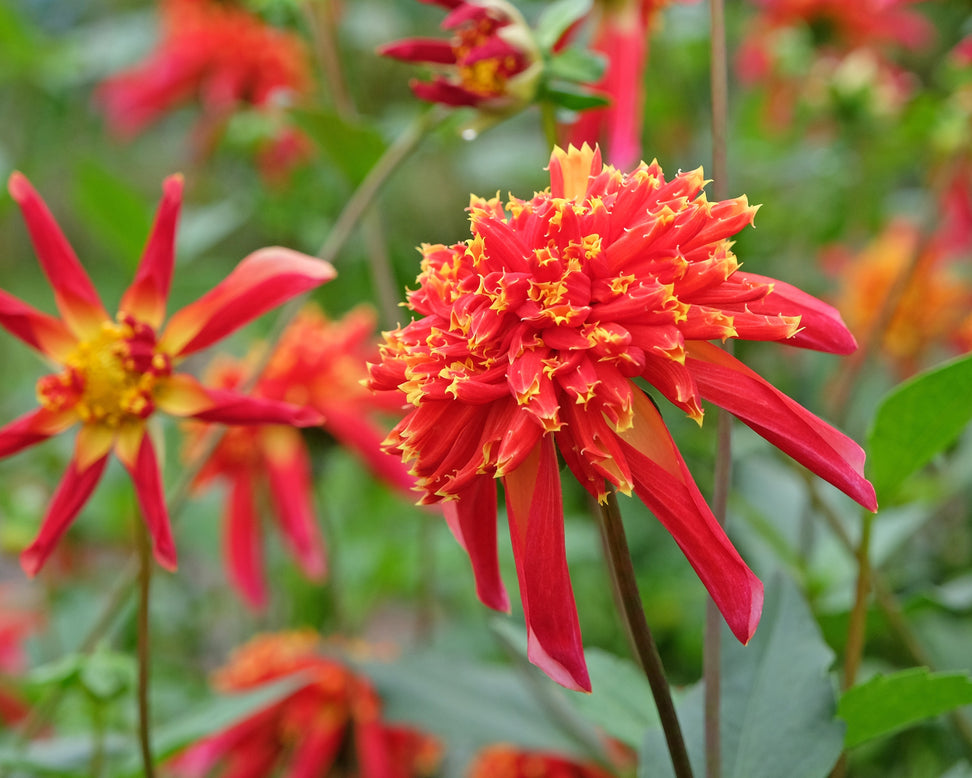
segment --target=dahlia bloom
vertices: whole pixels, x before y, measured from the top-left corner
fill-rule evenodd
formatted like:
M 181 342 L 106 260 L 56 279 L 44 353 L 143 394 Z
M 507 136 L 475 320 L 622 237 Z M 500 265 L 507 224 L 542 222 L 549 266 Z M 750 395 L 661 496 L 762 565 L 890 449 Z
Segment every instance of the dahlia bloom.
M 468 778 L 612 778 L 612 773 L 595 764 L 581 762 L 552 753 L 524 751 L 507 745 L 496 745 L 484 749 L 477 753 L 467 770 Z
M 453 34 L 450 40 L 416 38 L 399 41 L 379 48 L 378 54 L 407 62 L 428 63 L 441 67 L 444 71 L 430 82 L 412 81 L 409 86 L 419 99 L 454 106 L 472 106 L 486 111 L 504 113 L 516 110 L 528 104 L 536 93 L 542 68 L 540 53 L 529 28 L 519 11 L 505 0 L 419 0 L 446 8 L 450 11 L 440 26 Z
M 379 446 L 386 434 L 374 419 L 377 412 L 400 413 L 400 405 L 392 396 L 376 397 L 360 384 L 366 374 L 366 361 L 378 354 L 374 337 L 376 318 L 372 309 L 360 306 L 338 321 L 329 321 L 316 305 L 306 305 L 284 332 L 251 396 L 303 406 L 323 414 L 323 428 L 370 466 L 374 473 L 407 494 L 414 482 L 403 464 L 384 454 Z M 301 434 L 291 427 L 276 425 L 254 425 L 227 431 L 196 479 L 199 487 L 220 479 L 230 486 L 224 521 L 224 552 L 231 583 L 251 607 L 262 608 L 268 600 L 261 546 L 258 491 L 268 491 L 277 523 L 290 552 L 308 578 L 321 581 L 326 573 L 326 554 L 313 509 L 310 456 Z M 227 390 L 239 386 L 249 372 L 246 363 L 220 356 L 205 376 L 205 384 Z M 208 426 L 195 423 L 190 427 L 187 451 L 191 457 Z
M 381 703 L 368 681 L 352 673 L 344 664 L 322 653 L 326 646 L 312 631 L 307 630 L 259 635 L 235 651 L 229 662 L 214 675 L 213 684 L 219 691 L 229 693 L 247 690 L 299 675 L 302 684 L 291 694 L 228 729 L 200 741 L 181 754 L 172 764 L 180 775 L 219 778 L 269 778 L 276 775 L 297 776 L 347 775 L 362 778 L 416 778 L 433 774 L 441 758 L 441 745 L 429 736 L 407 728 L 388 725 L 381 720 Z
M 373 389 L 402 391 L 413 407 L 387 438 L 386 449 L 410 462 L 425 503 L 443 501 L 449 526 L 469 554 L 482 602 L 499 610 L 510 608 L 496 559 L 496 477 L 503 481 L 513 551 L 528 631 L 528 656 L 557 682 L 574 689 L 590 690 L 577 616 L 566 563 L 558 455 L 591 495 L 602 501 L 611 485 L 626 494 L 635 493 L 668 529 L 700 577 L 739 640 L 749 641 L 761 613 L 762 585 L 733 548 L 703 500 L 654 403 L 635 379 L 641 380 L 699 422 L 704 398 L 724 407 L 785 452 L 872 510 L 876 507 L 873 488 L 863 475 L 863 450 L 708 340 L 735 338 L 774 341 L 839 353 L 851 352 L 857 344 L 833 308 L 785 283 L 739 271 L 729 237 L 751 222 L 756 210 L 744 198 L 711 203 L 704 196 L 702 170 L 681 173 L 668 182 L 657 163 L 641 164 L 628 175 L 602 163 L 598 150 L 555 149 L 550 160 L 551 187 L 528 200 L 470 199 L 471 240 L 451 246 L 423 245 L 422 271 L 407 304 L 420 318 L 386 335 L 381 362 L 370 369 Z
M 273 111 L 311 91 L 313 84 L 311 60 L 303 40 L 295 34 L 270 26 L 241 6 L 214 0 L 160 0 L 162 39 L 144 61 L 112 77 L 101 85 L 98 95 L 112 129 L 123 137 L 132 137 L 175 107 L 197 99 L 205 115 L 199 127 L 199 140 L 204 146 L 209 144 L 226 119 L 241 106 L 252 106 L 260 110 Z
M 52 317 L 0 289 L 0 326 L 63 368 L 60 372 L 41 378 L 37 384 L 38 408 L 0 429 L 0 457 L 8 456 L 79 424 L 74 454 L 42 522 L 37 539 L 21 554 L 21 564 L 29 576 L 37 573 L 98 484 L 112 449 L 131 475 L 158 563 L 171 570 L 176 567 L 176 556 L 155 449 L 146 428 L 149 419 L 157 409 L 176 416 L 229 424 L 275 423 L 303 426 L 319 423 L 319 414 L 293 405 L 205 388 L 189 374 L 173 371 L 180 360 L 212 344 L 286 300 L 332 279 L 335 271 L 328 263 L 282 248 L 266 248 L 249 255 L 215 288 L 171 317 L 161 329 L 173 271 L 175 235 L 183 183 L 180 175 L 165 180 L 162 200 L 134 281 L 122 297 L 118 315 L 111 319 L 91 281 L 44 202 L 24 176 L 16 172 L 9 179 L 9 191 L 23 213 L 37 257 L 52 286 L 60 318 Z

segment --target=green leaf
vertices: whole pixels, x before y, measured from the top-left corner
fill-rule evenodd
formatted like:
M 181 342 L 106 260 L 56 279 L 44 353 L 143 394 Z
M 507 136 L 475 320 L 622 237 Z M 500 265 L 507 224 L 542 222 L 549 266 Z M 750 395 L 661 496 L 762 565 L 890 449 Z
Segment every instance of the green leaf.
M 607 62 L 604 56 L 595 52 L 575 48 L 571 48 L 551 58 L 547 66 L 547 75 L 553 79 L 562 79 L 570 82 L 591 83 L 598 81 L 603 75 Z
M 960 673 L 931 673 L 927 668 L 917 667 L 889 675 L 879 675 L 846 691 L 839 702 L 838 715 L 848 723 L 844 745 L 852 747 L 869 740 L 899 731 L 913 724 L 949 711 L 960 706 L 972 704 L 972 678 Z
M 560 0 L 549 5 L 539 19 L 535 29 L 534 38 L 543 51 L 552 49 L 569 27 L 589 12 L 592 4 L 592 0 Z
M 972 401 L 969 390 L 972 385 L 972 355 L 967 355 L 921 374 L 895 388 L 884 398 L 877 411 L 868 438 L 868 471 L 880 502 L 888 499 L 904 479 L 924 465 L 954 441 L 972 418 Z
M 565 81 L 557 81 L 559 82 L 546 84 L 543 91 L 542 98 L 548 100 L 558 107 L 573 111 L 581 111 L 610 105 L 610 100 L 606 97 L 590 91 L 585 87 Z
M 801 594 L 790 580 L 778 574 L 768 582 L 761 624 L 748 646 L 741 646 L 725 627 L 722 632 L 722 663 L 721 737 L 723 778 L 824 778 L 841 754 L 844 726 L 835 719 L 834 689 L 828 673 L 834 654 L 823 640 L 818 627 Z M 702 685 L 698 684 L 676 706 L 695 773 L 705 774 Z M 641 756 L 639 776 L 664 778 L 673 774 L 661 729 L 649 729 Z
M 390 720 L 408 722 L 448 740 L 450 747 L 471 750 L 499 742 L 590 758 L 590 753 L 552 720 L 549 712 L 542 707 L 521 674 L 505 666 L 486 664 L 430 650 L 405 656 L 393 663 L 370 663 L 362 666 L 362 671 L 371 678 L 384 702 L 385 717 Z

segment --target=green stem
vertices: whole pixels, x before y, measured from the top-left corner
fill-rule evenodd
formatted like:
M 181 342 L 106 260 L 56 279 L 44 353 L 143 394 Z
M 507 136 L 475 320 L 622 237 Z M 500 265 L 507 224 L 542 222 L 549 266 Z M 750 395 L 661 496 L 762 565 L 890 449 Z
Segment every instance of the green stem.
M 870 540 L 874 514 L 867 512 L 863 515 L 860 541 L 856 551 L 858 574 L 854 603 L 849 622 L 844 668 L 843 688 L 848 689 L 854 685 L 862 656 L 866 634 L 867 602 L 871 587 L 870 582 Z
M 545 101 L 540 104 L 542 129 L 543 129 L 545 139 L 549 148 L 548 150 L 552 150 L 557 144 L 558 137 L 556 115 L 556 108 L 551 102 Z
M 154 778 L 155 774 L 151 743 L 150 710 L 149 692 L 150 684 L 150 652 L 149 615 L 150 591 L 153 562 L 148 535 L 141 517 L 136 516 L 136 530 L 139 564 L 138 588 L 139 596 L 137 624 L 138 688 L 138 720 L 139 742 L 145 778 Z
M 636 650 L 636 656 L 649 682 L 662 725 L 676 778 L 692 778 L 693 774 L 662 662 L 644 613 L 615 492 L 610 489 L 604 502 L 599 504 L 598 517 L 613 583 L 621 605 L 622 615 L 627 631 Z
M 728 82 L 724 6 L 723 0 L 710 0 L 711 37 L 710 42 L 710 86 L 712 110 L 713 178 L 713 195 L 718 201 L 728 197 L 727 137 L 728 133 Z M 704 699 L 704 723 L 707 778 L 718 778 L 722 775 L 720 710 L 721 706 L 721 614 L 710 596 L 707 600 L 703 659 Z M 725 526 L 731 471 L 731 417 L 727 412 L 720 410 L 717 417 L 717 445 L 712 509 L 715 517 L 721 526 Z M 728 352 L 732 352 L 731 341 L 725 345 Z

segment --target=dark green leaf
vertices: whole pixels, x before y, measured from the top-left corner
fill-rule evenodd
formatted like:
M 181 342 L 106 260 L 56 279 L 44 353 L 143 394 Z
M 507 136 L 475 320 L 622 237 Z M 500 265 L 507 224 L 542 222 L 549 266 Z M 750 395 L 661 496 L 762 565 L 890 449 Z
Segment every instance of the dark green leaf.
M 972 678 L 960 673 L 932 673 L 926 668 L 911 668 L 891 675 L 879 675 L 845 692 L 839 703 L 838 715 L 847 722 L 845 745 L 851 747 L 875 738 L 893 733 L 915 723 L 941 714 L 963 705 L 972 704 Z
M 972 355 L 967 355 L 921 374 L 897 387 L 886 396 L 878 408 L 868 439 L 868 471 L 880 502 L 889 498 L 905 478 L 927 463 L 955 440 L 972 418 Z
M 560 39 L 570 26 L 587 14 L 590 10 L 592 4 L 591 0 L 560 0 L 549 5 L 538 21 L 535 31 L 535 39 L 542 50 L 550 50 Z
M 594 108 L 603 107 L 610 104 L 610 100 L 602 95 L 596 94 L 581 86 L 565 81 L 559 81 L 555 83 L 548 83 L 544 88 L 543 97 L 559 107 L 574 111 L 588 110 Z
M 761 624 L 748 646 L 741 646 L 726 628 L 722 633 L 722 673 L 721 730 L 723 774 L 726 778 L 824 778 L 840 755 L 843 739 L 843 725 L 835 719 L 834 689 L 828 671 L 834 655 L 820 635 L 819 629 L 795 584 L 778 574 L 768 582 Z M 691 760 L 697 774 L 704 774 L 703 692 L 700 683 L 676 704 Z M 640 762 L 640 776 L 663 778 L 673 774 L 661 729 L 649 729 Z

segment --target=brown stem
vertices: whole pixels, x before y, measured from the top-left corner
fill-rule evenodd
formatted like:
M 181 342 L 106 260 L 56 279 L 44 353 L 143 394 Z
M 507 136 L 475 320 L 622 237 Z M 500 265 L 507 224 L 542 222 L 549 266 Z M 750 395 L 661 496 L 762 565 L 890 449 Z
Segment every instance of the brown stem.
M 723 0 L 710 0 L 710 84 L 712 111 L 713 179 L 713 195 L 718 201 L 728 197 L 728 163 L 727 158 L 728 114 L 728 82 L 726 40 Z M 721 704 L 721 614 L 710 596 L 707 600 L 703 657 L 705 749 L 707 778 L 718 778 L 722 775 L 720 710 Z M 715 517 L 721 526 L 725 526 L 731 471 L 731 416 L 720 409 L 717 419 L 717 445 L 712 509 Z M 727 351 L 732 352 L 731 341 L 726 344 Z
M 676 778 L 692 778 L 693 774 L 662 662 L 644 613 L 615 492 L 610 488 L 605 501 L 598 506 L 599 525 L 607 554 L 607 559 L 613 582 L 622 606 L 622 617 L 630 637 L 636 648 L 636 656 L 649 682 L 665 736 Z
M 848 689 L 854 685 L 862 656 L 866 634 L 867 601 L 870 590 L 870 540 L 874 514 L 868 512 L 863 515 L 861 537 L 855 555 L 858 567 L 858 574 L 854 604 L 850 616 L 844 666 L 843 688 Z
M 138 720 L 139 742 L 145 778 L 154 778 L 155 774 L 151 743 L 150 710 L 149 694 L 150 682 L 149 612 L 150 590 L 153 562 L 147 531 L 141 518 L 136 516 L 136 530 L 139 564 L 139 594 L 137 626 L 138 686 L 137 692 L 138 702 Z

